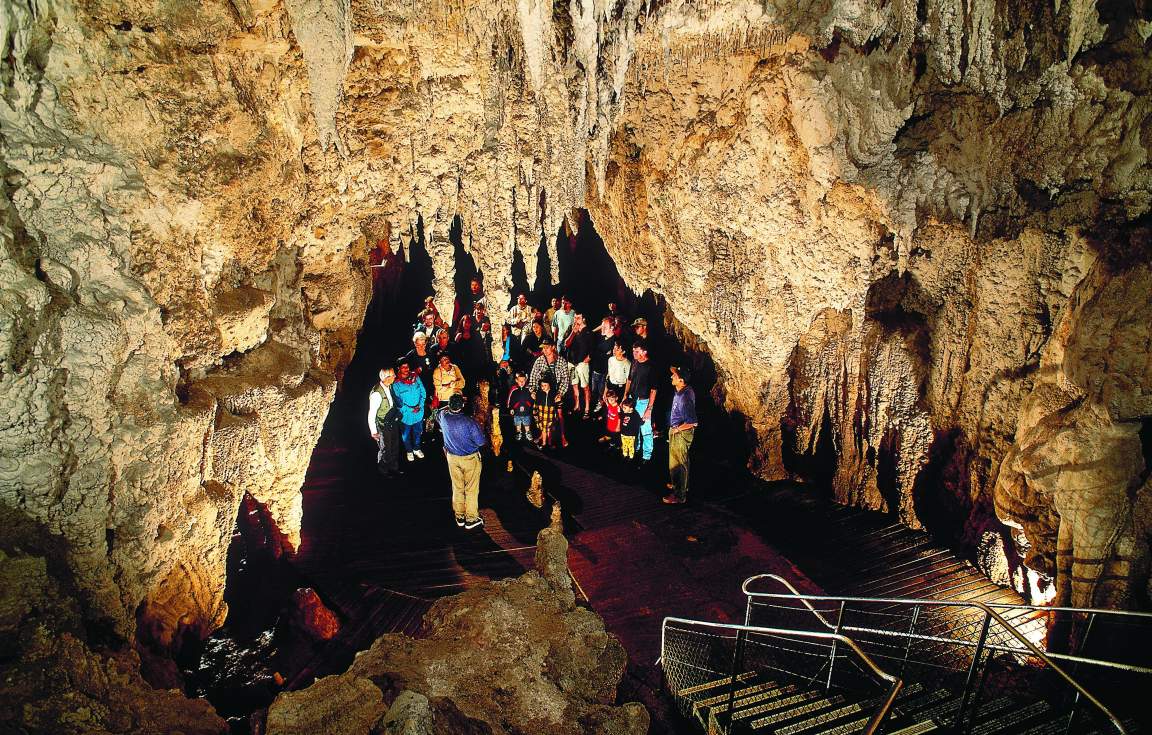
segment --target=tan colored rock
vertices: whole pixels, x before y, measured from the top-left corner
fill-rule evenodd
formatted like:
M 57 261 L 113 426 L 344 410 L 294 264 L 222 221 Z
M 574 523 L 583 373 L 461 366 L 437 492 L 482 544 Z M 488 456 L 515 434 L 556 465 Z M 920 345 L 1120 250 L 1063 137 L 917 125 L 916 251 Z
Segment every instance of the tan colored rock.
M 280 694 L 268 709 L 265 731 L 270 735 L 312 735 L 316 733 L 330 733 L 334 735 L 368 735 L 389 708 L 384 704 L 382 692 L 368 679 L 348 674 L 320 678 L 306 689 Z
M 274 295 L 268 292 L 248 286 L 242 286 L 219 295 L 213 303 L 213 315 L 220 333 L 222 357 L 234 352 L 245 352 L 263 343 L 267 337 L 269 313 L 275 302 Z
M 1145 262 L 1115 275 L 1098 266 L 1081 282 L 1043 354 L 1039 378 L 1022 406 L 1016 441 L 1006 457 L 994 489 L 998 513 L 1021 528 L 1038 547 L 1030 562 L 1034 567 L 1056 575 L 1059 603 L 1094 607 L 1129 606 L 1145 584 L 1148 542 L 1152 537 L 1152 490 L 1141 432 L 1146 432 L 1152 387 L 1152 363 L 1146 350 L 1152 335 L 1145 316 L 1152 308 L 1152 269 Z

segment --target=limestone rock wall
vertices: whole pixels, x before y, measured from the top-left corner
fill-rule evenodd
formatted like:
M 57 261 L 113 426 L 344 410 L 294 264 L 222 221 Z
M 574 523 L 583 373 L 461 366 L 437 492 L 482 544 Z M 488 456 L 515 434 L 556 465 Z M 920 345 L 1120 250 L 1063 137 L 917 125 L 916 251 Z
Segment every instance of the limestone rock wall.
M 589 194 L 589 208 L 611 254 L 634 289 L 662 292 L 678 321 L 705 341 L 721 372 L 728 408 L 746 415 L 761 441 L 754 463 L 763 477 L 789 477 L 796 455 L 834 452 L 833 493 L 841 501 L 890 511 L 912 526 L 925 525 L 973 548 L 993 538 L 998 562 L 1027 557 L 1002 580 L 1041 597 L 1035 570 L 1055 575 L 1063 598 L 1078 603 L 1140 604 L 1147 599 L 1149 543 L 1145 462 L 1135 438 L 1147 416 L 1133 387 L 1099 419 L 1072 420 L 1088 450 L 1041 439 L 1043 460 L 1028 446 L 1041 410 L 1068 410 L 1038 396 L 1055 368 L 1046 356 L 1059 332 L 1111 332 L 1109 354 L 1141 376 L 1149 358 L 1144 332 L 1109 329 L 1107 319 L 1145 323 L 1149 314 L 1135 274 L 1149 255 L 1140 233 L 1149 210 L 1148 18 L 1097 15 L 1091 10 L 978 3 L 959 16 L 948 5 L 929 2 L 916 9 L 897 3 L 865 10 L 837 5 L 819 20 L 777 7 L 775 18 L 790 31 L 747 53 L 736 36 L 691 29 L 691 12 L 671 26 L 690 37 L 686 59 L 636 79 L 618 126 L 603 188 Z M 1047 476 L 1040 468 L 1089 461 L 1082 452 L 1108 459 L 1080 484 Z M 1077 303 L 1112 287 L 1120 291 L 1093 321 Z M 1075 396 L 1118 392 L 1097 377 Z M 1063 363 L 1087 369 L 1079 354 Z
M 223 621 L 224 558 L 243 493 L 267 505 L 287 539 L 296 540 L 300 521 L 299 487 L 335 385 L 333 375 L 349 357 L 368 293 L 353 237 L 326 240 L 296 225 L 307 203 L 307 181 L 298 148 L 305 136 L 316 137 L 303 96 L 306 80 L 282 10 L 246 6 L 243 18 L 232 3 L 173 4 L 6 2 L 0 16 L 3 87 L 0 115 L 5 195 L 0 218 L 1 284 L 0 405 L 4 413 L 0 481 L 0 503 L 64 542 L 59 548 L 84 595 L 90 618 L 107 620 L 122 637 L 132 635 L 138 616 L 150 642 L 166 646 L 182 628 L 202 636 Z M 308 294 L 319 286 L 331 297 L 320 304 Z
M 442 310 L 451 303 L 452 250 L 447 231 L 456 216 L 494 304 L 507 298 L 514 253 L 534 272 L 536 253 L 574 207 L 586 207 L 631 286 L 663 293 L 677 318 L 717 359 L 730 409 L 746 414 L 761 440 L 755 468 L 765 477 L 785 477 L 789 459 L 830 443 L 839 455 L 832 483 L 839 500 L 896 511 L 904 521 L 1024 550 L 1036 569 L 1057 570 L 1068 593 L 1075 565 L 1129 560 L 1099 579 L 1115 583 L 1108 599 L 1127 599 L 1148 575 L 1143 458 L 1131 432 L 1149 413 L 1128 381 L 1089 381 L 1074 361 L 1097 360 L 1088 336 L 1131 298 L 1131 320 L 1147 317 L 1132 233 L 1149 211 L 1149 21 L 1140 11 L 1038 3 L 910 3 L 593 2 L 260 0 L 159 3 L 148 0 L 12 0 L 0 16 L 0 138 L 5 196 L 0 214 L 0 407 L 0 501 L 58 540 L 93 615 L 164 645 L 183 627 L 202 633 L 222 620 L 223 550 L 243 493 L 264 504 L 291 545 L 301 522 L 298 488 L 340 370 L 350 357 L 369 292 L 365 238 L 426 236 Z M 1064 411 L 1045 385 L 1052 380 L 1080 411 L 1075 384 L 1097 409 L 1067 418 L 1069 432 L 1099 437 L 1117 464 L 1095 495 L 1045 480 L 1036 463 L 1081 462 L 1027 448 L 1051 427 L 1044 412 Z M 1148 363 L 1139 333 L 1120 330 L 1111 375 Z M 1116 516 L 1085 511 L 1120 495 L 1131 500 Z M 1054 353 L 1057 324 L 1078 348 Z M 1071 595 L 1084 603 L 1097 584 Z

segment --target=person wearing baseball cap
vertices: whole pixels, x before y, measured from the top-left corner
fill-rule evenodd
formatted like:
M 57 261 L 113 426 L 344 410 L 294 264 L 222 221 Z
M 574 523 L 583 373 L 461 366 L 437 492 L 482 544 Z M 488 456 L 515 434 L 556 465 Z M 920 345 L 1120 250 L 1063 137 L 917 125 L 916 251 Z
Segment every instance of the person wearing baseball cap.
M 643 340 L 649 340 L 648 324 L 646 319 L 642 317 L 639 317 L 632 321 L 632 326 L 636 341 Z
M 442 435 L 452 486 L 452 505 L 457 526 L 470 530 L 483 526 L 483 519 L 479 516 L 478 499 L 482 465 L 480 450 L 487 442 L 482 429 L 476 421 L 463 413 L 465 398 L 458 393 L 449 397 L 447 409 L 439 414 L 438 420 Z

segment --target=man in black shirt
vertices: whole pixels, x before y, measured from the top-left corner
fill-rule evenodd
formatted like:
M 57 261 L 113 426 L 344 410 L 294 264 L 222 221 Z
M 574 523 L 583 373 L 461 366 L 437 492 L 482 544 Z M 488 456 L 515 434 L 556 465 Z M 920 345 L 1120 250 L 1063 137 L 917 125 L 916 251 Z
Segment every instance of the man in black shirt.
M 651 363 L 648 356 L 648 346 L 646 340 L 638 340 L 633 346 L 633 362 L 628 381 L 625 387 L 625 395 L 634 399 L 636 412 L 641 415 L 643 421 L 640 431 L 641 463 L 650 461 L 653 449 L 653 434 L 652 415 L 657 391 Z
M 569 362 L 573 365 L 572 376 L 572 387 L 574 399 L 574 413 L 579 413 L 581 409 L 581 393 L 584 399 L 583 406 L 583 418 L 588 418 L 591 408 L 591 392 L 590 383 L 592 339 L 593 335 L 587 330 L 585 320 L 582 314 L 576 314 L 573 318 L 572 328 L 566 340 L 565 349 Z

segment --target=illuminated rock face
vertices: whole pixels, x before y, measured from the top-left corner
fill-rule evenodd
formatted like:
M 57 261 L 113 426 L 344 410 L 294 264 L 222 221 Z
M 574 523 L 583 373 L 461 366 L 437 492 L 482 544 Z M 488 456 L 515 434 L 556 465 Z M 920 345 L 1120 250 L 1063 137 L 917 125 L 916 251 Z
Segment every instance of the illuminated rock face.
M 493 304 L 505 303 L 516 251 L 532 274 L 542 235 L 549 245 L 570 209 L 586 206 L 628 283 L 664 294 L 674 315 L 717 360 L 726 406 L 747 416 L 760 441 L 754 467 L 765 477 L 785 477 L 789 458 L 830 442 L 839 456 L 833 480 L 836 497 L 981 541 L 999 518 L 1023 528 L 1035 568 L 1062 571 L 1059 586 L 1077 602 L 1091 602 L 1101 584 L 1070 585 L 1075 563 L 1101 569 L 1106 600 L 1126 601 L 1147 578 L 1149 506 L 1141 429 L 1148 415 L 1148 362 L 1146 282 L 1148 190 L 1148 19 L 1103 16 L 1081 3 L 1013 7 L 983 0 L 960 11 L 945 2 L 803 4 L 683 3 L 406 3 L 326 0 L 170 2 L 80 0 L 47 4 L 8 3 L 0 30 L 0 109 L 5 197 L 0 217 L 1 504 L 61 543 L 92 616 L 163 645 L 183 627 L 203 634 L 223 620 L 224 549 L 244 492 L 265 506 L 289 545 L 299 536 L 301 481 L 339 373 L 350 357 L 369 293 L 366 241 L 425 230 L 441 310 L 451 303 L 450 221 L 458 215 Z M 1044 468 L 1101 465 L 1107 470 L 1055 479 Z

